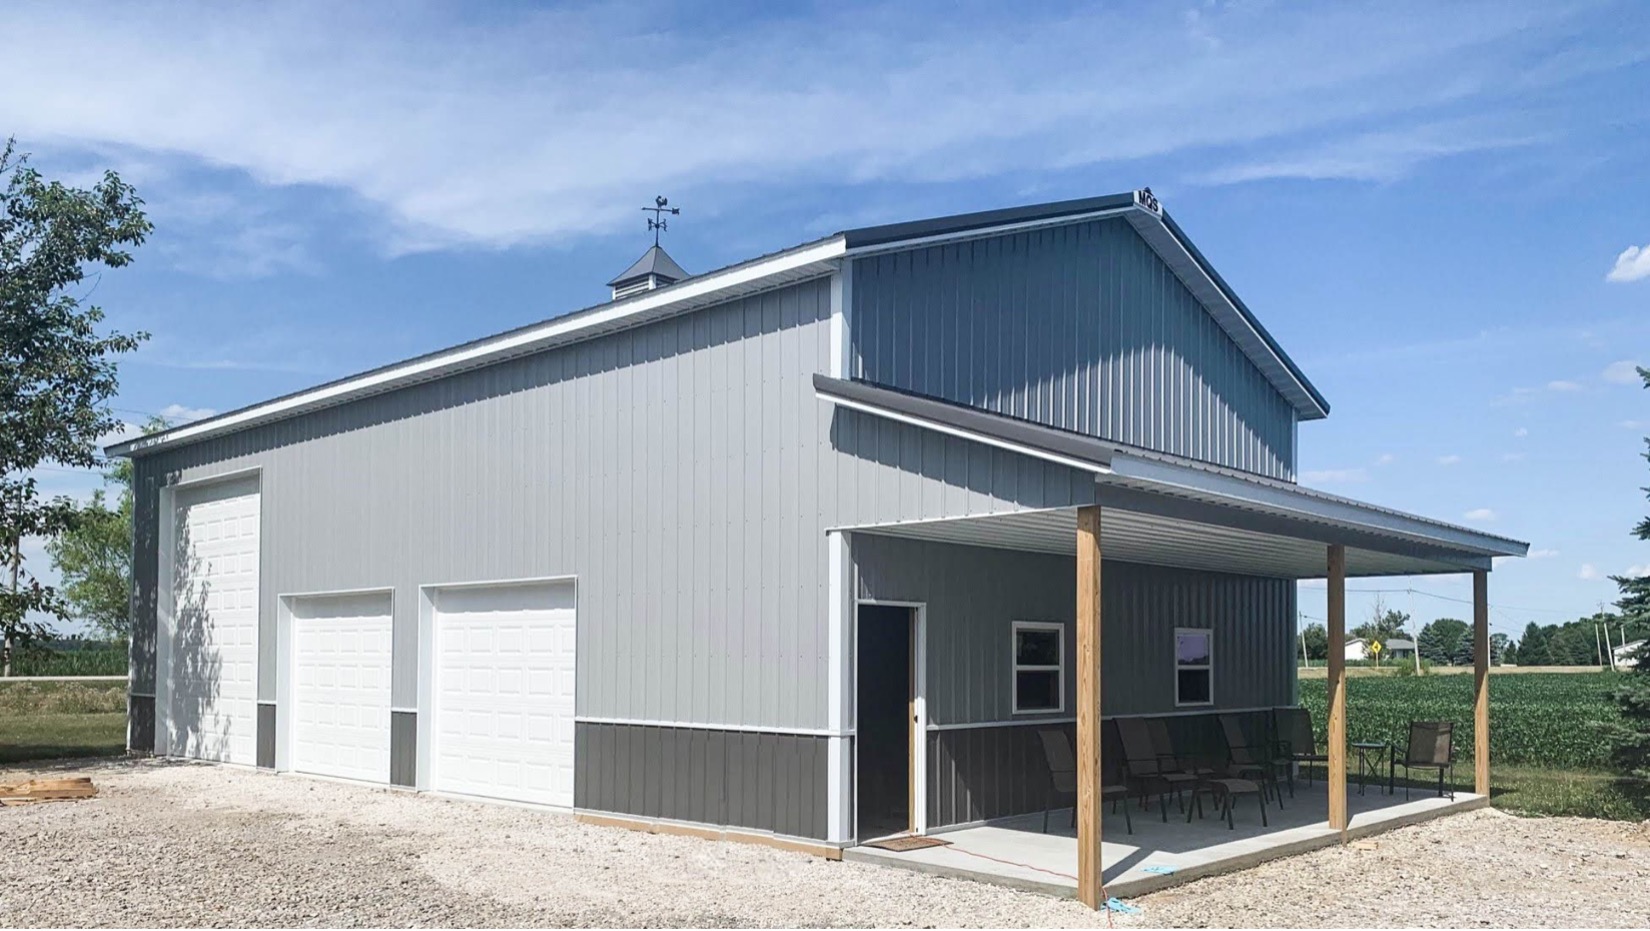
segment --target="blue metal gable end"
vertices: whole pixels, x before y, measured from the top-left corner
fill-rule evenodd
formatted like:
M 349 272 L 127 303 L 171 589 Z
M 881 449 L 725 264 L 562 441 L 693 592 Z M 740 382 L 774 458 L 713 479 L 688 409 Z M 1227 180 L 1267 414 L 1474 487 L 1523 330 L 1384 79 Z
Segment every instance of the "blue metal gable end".
M 1212 284 L 1220 299 L 1204 301 L 1206 309 L 1221 322 L 1305 420 L 1326 418 L 1331 406 L 1282 347 L 1148 190 L 1123 193 L 846 230 L 841 233 L 850 256 L 856 251 L 886 247 L 898 247 L 901 243 L 977 233 L 984 235 L 1001 228 L 1081 218 L 1105 211 L 1127 211 L 1142 237 L 1171 267 L 1177 265 L 1178 251 Z M 1226 304 L 1237 317 L 1234 322 L 1225 311 Z M 1243 338 L 1245 331 L 1253 334 L 1253 342 Z

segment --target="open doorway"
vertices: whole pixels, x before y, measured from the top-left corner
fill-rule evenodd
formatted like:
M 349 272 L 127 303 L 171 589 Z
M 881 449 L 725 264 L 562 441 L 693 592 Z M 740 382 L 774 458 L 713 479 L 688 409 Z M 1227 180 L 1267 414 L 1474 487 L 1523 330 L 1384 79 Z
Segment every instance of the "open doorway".
M 857 803 L 857 836 L 861 841 L 920 829 L 914 814 L 917 803 L 915 753 L 918 743 L 917 610 L 909 606 L 860 604 L 857 616 L 855 696 L 856 720 L 855 728 Z

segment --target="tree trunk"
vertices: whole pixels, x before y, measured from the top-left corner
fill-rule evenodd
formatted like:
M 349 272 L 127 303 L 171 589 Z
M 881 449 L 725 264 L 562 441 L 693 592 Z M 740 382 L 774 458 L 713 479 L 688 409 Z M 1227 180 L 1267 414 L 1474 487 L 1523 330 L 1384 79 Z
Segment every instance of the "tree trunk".
M 13 630 L 8 621 L 0 647 L 0 677 L 10 677 L 12 668 Z M 17 594 L 20 564 L 20 540 L 14 543 L 8 560 L 10 572 L 10 592 L 14 600 Z

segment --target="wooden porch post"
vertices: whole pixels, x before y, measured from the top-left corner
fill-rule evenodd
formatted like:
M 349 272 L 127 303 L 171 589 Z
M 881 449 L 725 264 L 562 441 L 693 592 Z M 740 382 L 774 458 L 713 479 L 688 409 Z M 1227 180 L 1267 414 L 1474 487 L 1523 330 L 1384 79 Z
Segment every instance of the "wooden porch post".
M 1475 570 L 1473 574 L 1474 628 L 1474 669 L 1475 673 L 1474 734 L 1475 794 L 1488 796 L 1490 790 L 1489 687 L 1490 647 L 1489 642 L 1487 588 L 1487 570 Z
M 1328 823 L 1331 828 L 1345 832 L 1348 825 L 1347 798 L 1347 767 L 1345 637 L 1345 547 L 1339 543 L 1328 546 L 1327 611 L 1328 643 L 1327 685 L 1328 701 Z
M 1076 711 L 1078 899 L 1095 910 L 1103 906 L 1101 810 L 1102 769 L 1100 724 L 1101 702 L 1101 507 L 1084 505 L 1077 512 L 1077 556 L 1076 659 L 1077 707 Z

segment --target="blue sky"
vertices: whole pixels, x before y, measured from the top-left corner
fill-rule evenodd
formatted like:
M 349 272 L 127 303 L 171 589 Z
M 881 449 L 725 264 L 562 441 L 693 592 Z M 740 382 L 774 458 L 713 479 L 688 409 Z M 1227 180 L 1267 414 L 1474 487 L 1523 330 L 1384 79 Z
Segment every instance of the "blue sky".
M 1609 574 L 1650 567 L 1650 548 L 1626 534 L 1645 509 L 1641 436 L 1650 433 L 1650 399 L 1629 370 L 1650 360 L 1650 5 L 1639 3 L 1509 3 L 955 5 L 406 5 L 393 17 L 327 5 L 14 5 L 8 14 L 8 73 L 40 77 L 0 90 L 0 123 L 48 172 L 83 182 L 112 166 L 140 187 L 158 229 L 131 269 L 103 277 L 92 294 L 119 325 L 155 335 L 124 367 L 121 415 L 200 416 L 593 303 L 647 242 L 638 208 L 662 191 L 685 209 L 667 237 L 672 254 L 696 272 L 851 226 L 1150 186 L 1334 405 L 1330 419 L 1302 426 L 1302 480 L 1317 487 L 1530 540 L 1533 558 L 1502 564 L 1491 578 L 1496 629 L 1561 620 L 1614 599 Z M 1425 620 L 1467 610 L 1438 598 L 1397 593 L 1388 602 Z M 1356 584 L 1465 597 L 1463 578 Z M 83 495 L 95 478 L 49 471 L 47 487 Z M 1322 617 L 1322 588 L 1305 587 L 1302 612 Z M 1349 608 L 1358 619 L 1375 596 L 1358 593 Z

